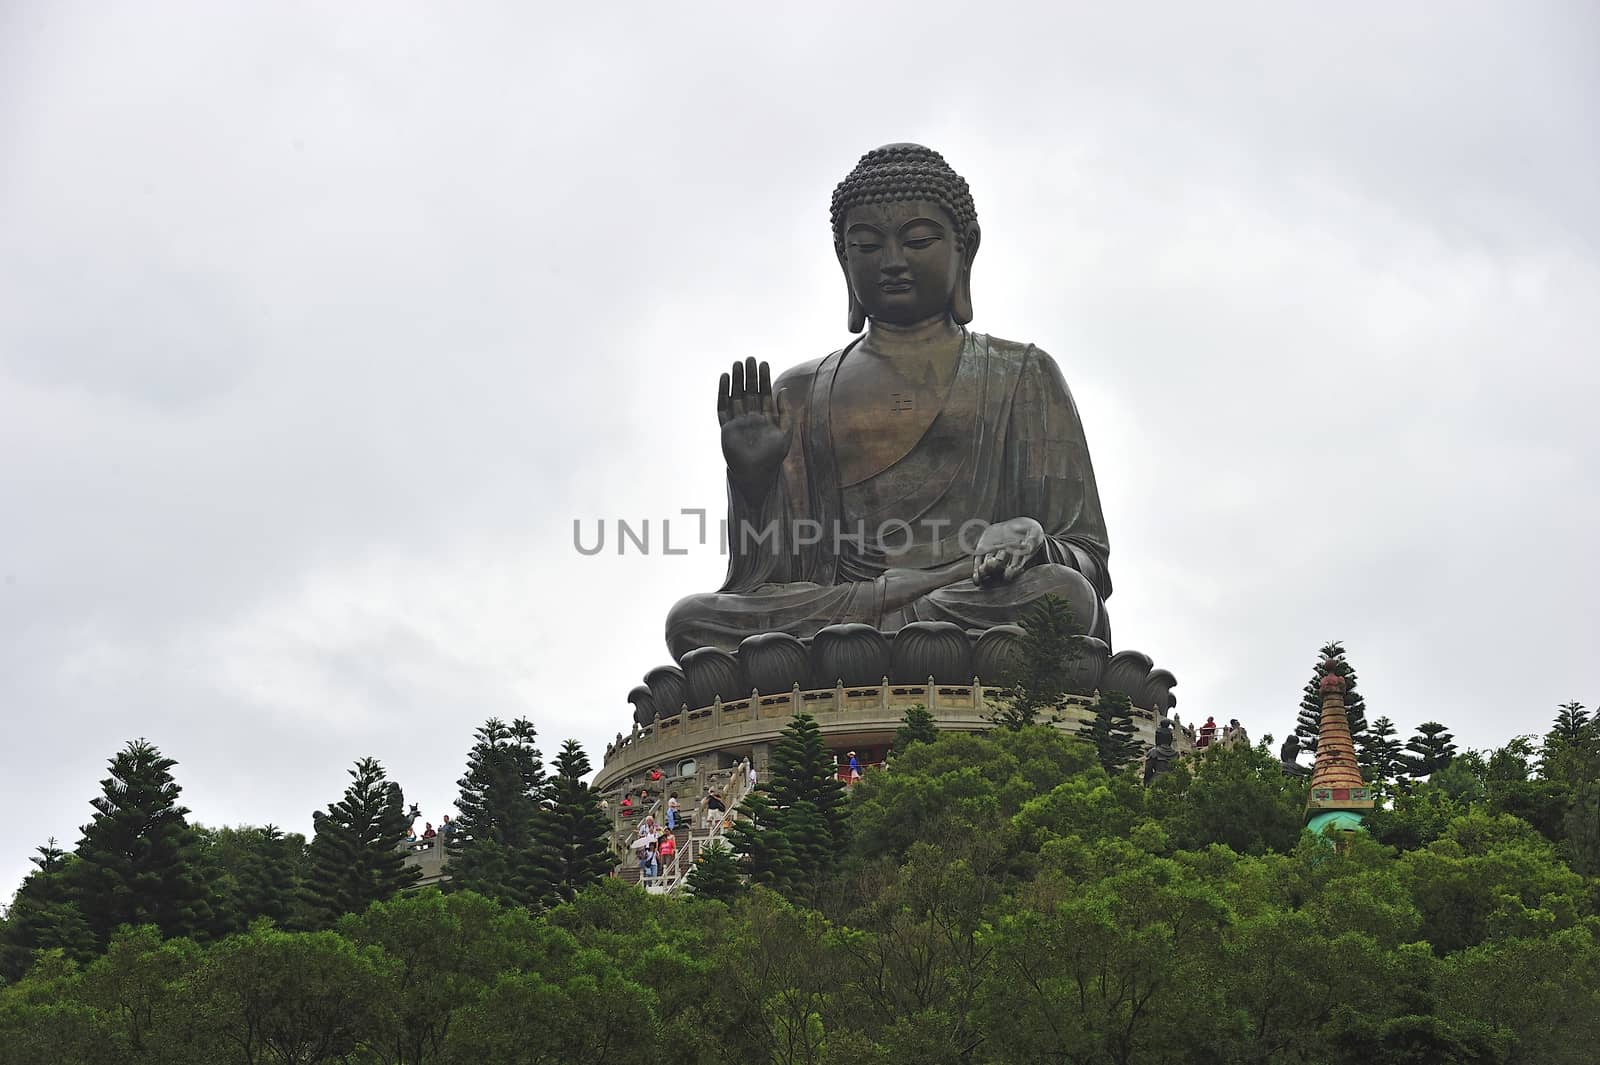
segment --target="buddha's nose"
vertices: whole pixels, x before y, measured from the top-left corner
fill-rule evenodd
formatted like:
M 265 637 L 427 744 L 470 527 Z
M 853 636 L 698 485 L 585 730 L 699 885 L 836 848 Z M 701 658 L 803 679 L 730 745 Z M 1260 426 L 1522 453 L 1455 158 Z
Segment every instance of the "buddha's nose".
M 891 251 L 886 255 L 881 268 L 884 274 L 895 276 L 903 275 L 907 272 L 908 267 L 902 254 L 897 251 Z

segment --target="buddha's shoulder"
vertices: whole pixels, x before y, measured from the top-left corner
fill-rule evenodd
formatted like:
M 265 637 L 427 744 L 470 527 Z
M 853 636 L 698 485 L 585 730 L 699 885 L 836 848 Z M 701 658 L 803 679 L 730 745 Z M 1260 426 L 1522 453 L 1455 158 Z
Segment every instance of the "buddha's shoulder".
M 1055 365 L 1050 355 L 1033 343 L 1016 341 L 981 333 L 969 333 L 970 342 L 984 349 L 991 360 L 1000 360 L 1014 365 L 1019 369 L 1030 364 Z

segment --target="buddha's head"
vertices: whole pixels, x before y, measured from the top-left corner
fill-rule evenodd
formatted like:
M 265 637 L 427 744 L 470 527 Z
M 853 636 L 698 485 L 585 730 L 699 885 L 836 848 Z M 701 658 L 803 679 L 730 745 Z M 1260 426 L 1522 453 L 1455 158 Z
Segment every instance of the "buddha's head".
M 944 314 L 963 325 L 973 319 L 970 276 L 981 235 L 967 182 L 951 168 L 939 153 L 916 144 L 892 144 L 868 152 L 832 194 L 832 220 L 835 248 L 849 288 L 849 325 L 852 332 L 863 330 L 868 318 L 894 325 L 909 325 Z

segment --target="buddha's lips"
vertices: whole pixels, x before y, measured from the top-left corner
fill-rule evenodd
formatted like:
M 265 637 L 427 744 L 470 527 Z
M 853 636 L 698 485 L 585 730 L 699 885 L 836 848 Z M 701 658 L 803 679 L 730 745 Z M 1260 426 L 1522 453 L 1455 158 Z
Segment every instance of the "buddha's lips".
M 878 286 L 882 291 L 889 292 L 902 292 L 909 291 L 914 287 L 911 281 L 898 280 L 890 281 L 880 282 Z

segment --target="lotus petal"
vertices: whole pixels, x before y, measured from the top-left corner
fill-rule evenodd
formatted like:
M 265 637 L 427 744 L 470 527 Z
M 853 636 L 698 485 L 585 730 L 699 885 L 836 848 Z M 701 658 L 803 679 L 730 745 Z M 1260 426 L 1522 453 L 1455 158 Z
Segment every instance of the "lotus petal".
M 790 691 L 797 683 L 805 687 L 809 682 L 809 660 L 806 649 L 799 639 L 787 633 L 771 632 L 749 636 L 740 644 L 737 656 L 743 672 L 743 687 L 756 690 L 763 694 L 776 694 Z
M 1005 686 L 1015 683 L 1021 663 L 1020 641 L 1025 635 L 1023 628 L 1013 623 L 990 628 L 979 636 L 973 648 L 972 663 L 973 672 L 986 686 Z
M 675 666 L 660 666 L 646 673 L 644 679 L 654 698 L 658 716 L 662 719 L 676 717 L 688 701 L 688 685 L 683 671 Z
M 1177 701 L 1172 689 L 1177 683 L 1175 676 L 1169 670 L 1157 669 L 1151 672 L 1145 682 L 1142 692 L 1135 702 L 1139 707 L 1153 710 L 1163 717 L 1167 716 L 1175 705 Z
M 1075 643 L 1075 647 L 1069 654 L 1067 665 L 1068 691 L 1080 695 L 1089 695 L 1101 688 L 1111 648 L 1103 641 L 1092 637 L 1081 637 Z
M 709 706 L 719 697 L 725 702 L 747 696 L 750 690 L 744 687 L 737 660 L 731 653 L 716 647 L 701 647 L 688 652 L 681 660 L 682 668 L 687 679 L 690 706 L 697 709 Z
M 1117 653 L 1109 659 L 1099 685 L 1101 690 L 1120 692 L 1139 705 L 1138 700 L 1142 698 L 1145 683 L 1153 666 L 1153 659 L 1139 651 L 1126 650 Z
M 639 685 L 632 689 L 628 696 L 628 701 L 634 705 L 633 719 L 641 727 L 649 726 L 655 720 L 657 715 L 655 699 L 649 688 L 643 685 Z
M 888 674 L 892 682 L 898 684 L 922 684 L 931 676 L 940 684 L 969 684 L 973 675 L 973 642 L 962 627 L 953 623 L 937 621 L 917 621 L 904 626 L 895 633 L 891 651 L 891 665 Z
M 875 626 L 859 623 L 846 623 L 823 628 L 813 637 L 811 651 L 813 687 L 831 687 L 838 683 L 853 687 L 876 685 L 889 673 L 890 663 L 889 640 Z

